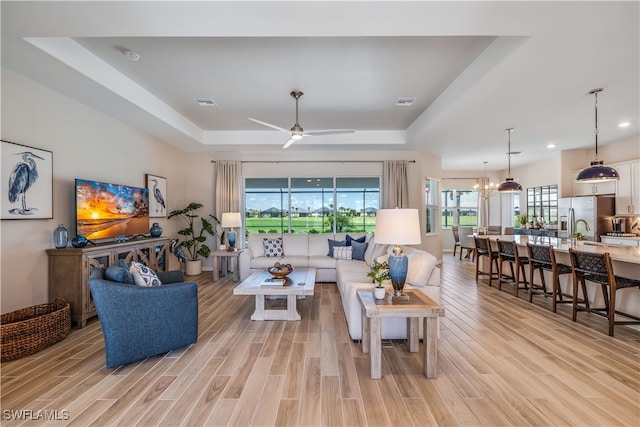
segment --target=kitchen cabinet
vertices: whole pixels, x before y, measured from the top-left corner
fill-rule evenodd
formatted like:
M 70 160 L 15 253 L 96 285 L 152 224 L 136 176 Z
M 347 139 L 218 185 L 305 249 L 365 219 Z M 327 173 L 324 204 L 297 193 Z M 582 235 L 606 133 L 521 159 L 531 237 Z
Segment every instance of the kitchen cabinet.
M 637 161 L 627 162 L 615 165 L 615 167 L 621 178 L 616 182 L 616 215 L 640 215 L 640 160 Z
M 88 278 L 92 269 L 98 267 L 106 268 L 120 259 L 125 260 L 129 265 L 131 261 L 141 262 L 157 271 L 167 271 L 171 239 L 165 238 L 153 238 L 137 241 L 131 241 L 120 243 L 99 244 L 82 248 L 48 249 L 49 297 L 53 299 L 59 296 L 64 298 L 71 305 L 71 320 L 77 324 L 79 328 L 86 326 L 87 320 L 97 315 L 94 303 L 91 297 L 88 285 Z

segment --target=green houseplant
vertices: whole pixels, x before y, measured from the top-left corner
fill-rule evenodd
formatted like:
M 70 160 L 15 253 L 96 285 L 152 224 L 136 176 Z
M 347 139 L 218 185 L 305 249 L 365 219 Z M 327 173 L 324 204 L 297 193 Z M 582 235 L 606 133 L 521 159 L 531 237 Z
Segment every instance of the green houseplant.
M 520 221 L 521 228 L 526 228 L 526 225 L 528 220 L 528 216 L 523 214 L 524 215 L 519 215 L 518 217 L 519 223 Z
M 199 274 L 202 269 L 200 257 L 206 258 L 210 256 L 211 250 L 205 243 L 207 237 L 206 234 L 215 237 L 218 235 L 213 224 L 220 224 L 219 220 L 214 216 L 210 214 L 207 218 L 199 216 L 196 212 L 204 206 L 201 203 L 191 202 L 185 208 L 172 211 L 167 218 L 182 217 L 187 225 L 184 229 L 177 231 L 184 238 L 178 245 L 184 248 L 187 254 L 187 275 Z M 201 219 L 198 225 L 198 219 Z
M 387 261 L 381 262 L 375 261 L 369 272 L 367 274 L 368 277 L 372 278 L 376 285 L 374 290 L 374 294 L 377 299 L 383 299 L 385 294 L 384 288 L 382 284 L 384 280 L 390 280 L 389 270 L 389 266 Z

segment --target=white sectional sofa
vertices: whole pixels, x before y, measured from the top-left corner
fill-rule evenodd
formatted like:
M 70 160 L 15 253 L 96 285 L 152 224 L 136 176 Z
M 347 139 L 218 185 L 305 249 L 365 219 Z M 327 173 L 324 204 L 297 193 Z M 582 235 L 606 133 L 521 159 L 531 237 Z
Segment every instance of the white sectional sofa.
M 361 307 L 356 291 L 362 289 L 373 289 L 374 285 L 367 275 L 372 264 L 381 256 L 386 256 L 390 249 L 388 245 L 376 244 L 374 236 L 366 235 L 367 248 L 363 260 L 345 259 L 336 259 L 329 256 L 329 240 L 346 241 L 347 233 L 295 234 L 250 233 L 247 240 L 248 248 L 240 254 L 239 266 L 241 281 L 253 272 L 262 271 L 276 262 L 289 263 L 296 268 L 316 268 L 316 282 L 336 282 L 340 293 L 350 335 L 353 340 L 361 340 Z M 440 298 L 440 270 L 436 265 L 436 258 L 427 252 L 411 247 L 402 247 L 409 258 L 409 267 L 405 289 L 417 289 L 438 303 Z M 406 339 L 406 319 L 396 318 L 384 318 L 382 322 L 382 339 Z M 282 238 L 283 256 L 265 256 L 264 238 L 269 239 Z M 365 233 L 348 233 L 352 239 L 358 239 L 364 237 Z

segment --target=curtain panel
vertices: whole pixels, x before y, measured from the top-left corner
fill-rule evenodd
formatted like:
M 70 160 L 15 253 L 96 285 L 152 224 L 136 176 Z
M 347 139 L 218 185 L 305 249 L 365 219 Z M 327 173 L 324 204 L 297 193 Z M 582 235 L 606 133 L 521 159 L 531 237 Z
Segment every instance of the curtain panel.
M 408 178 L 408 174 L 407 169 L 408 165 L 408 161 L 404 160 L 398 161 L 384 161 L 383 168 L 383 208 L 389 209 L 398 208 L 407 208 L 409 203 Z

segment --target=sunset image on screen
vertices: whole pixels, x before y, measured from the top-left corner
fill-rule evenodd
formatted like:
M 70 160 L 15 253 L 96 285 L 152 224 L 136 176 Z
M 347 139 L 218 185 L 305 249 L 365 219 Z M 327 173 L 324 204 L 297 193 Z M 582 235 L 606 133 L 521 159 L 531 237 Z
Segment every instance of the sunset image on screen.
M 77 233 L 88 238 L 105 238 L 117 236 L 125 236 L 144 233 L 148 232 L 148 203 L 147 190 L 142 188 L 76 179 L 76 205 Z

